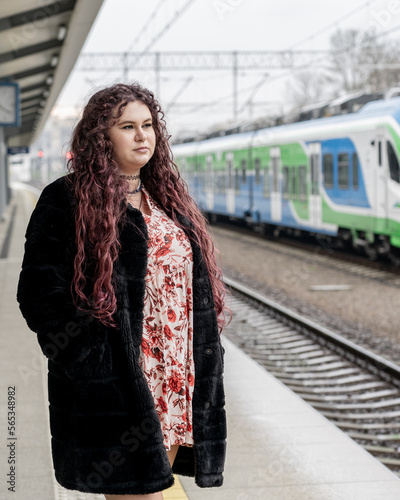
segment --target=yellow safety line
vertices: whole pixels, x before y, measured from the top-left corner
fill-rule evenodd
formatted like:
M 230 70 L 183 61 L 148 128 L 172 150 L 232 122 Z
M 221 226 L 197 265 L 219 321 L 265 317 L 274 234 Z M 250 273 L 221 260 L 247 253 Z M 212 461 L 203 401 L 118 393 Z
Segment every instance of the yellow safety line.
M 174 485 L 169 488 L 165 490 L 163 490 L 163 496 L 165 500 L 189 500 L 183 488 L 177 475 L 174 475 L 175 482 Z
M 31 191 L 27 189 L 26 188 L 25 192 L 29 193 L 33 206 L 34 208 L 36 205 L 38 200 L 38 196 L 37 196 Z

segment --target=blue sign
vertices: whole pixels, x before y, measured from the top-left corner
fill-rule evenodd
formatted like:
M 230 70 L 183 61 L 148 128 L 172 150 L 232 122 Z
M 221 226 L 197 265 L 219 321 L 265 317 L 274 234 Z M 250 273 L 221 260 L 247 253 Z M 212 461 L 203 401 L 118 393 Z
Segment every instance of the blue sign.
M 7 148 L 7 153 L 8 155 L 27 154 L 29 153 L 29 147 L 27 146 L 14 146 L 16 147 L 11 147 Z

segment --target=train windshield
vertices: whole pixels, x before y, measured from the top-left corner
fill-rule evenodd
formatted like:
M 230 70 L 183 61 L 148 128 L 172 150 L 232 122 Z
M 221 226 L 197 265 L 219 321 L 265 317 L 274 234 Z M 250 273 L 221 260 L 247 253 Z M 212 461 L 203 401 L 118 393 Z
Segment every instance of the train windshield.
M 388 140 L 387 143 L 387 149 L 388 159 L 390 174 L 391 179 L 392 179 L 397 182 L 400 183 L 400 171 L 399 162 L 396 154 L 392 145 Z

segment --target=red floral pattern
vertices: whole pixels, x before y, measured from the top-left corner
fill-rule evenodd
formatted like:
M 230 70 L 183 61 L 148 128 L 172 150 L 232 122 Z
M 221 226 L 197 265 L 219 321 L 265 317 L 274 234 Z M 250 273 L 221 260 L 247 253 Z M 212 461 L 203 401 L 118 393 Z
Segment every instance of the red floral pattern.
M 194 385 L 192 289 L 192 273 L 193 263 L 191 245 L 186 235 L 165 213 L 152 199 L 147 191 L 142 189 L 152 213 L 151 216 L 144 215 L 149 235 L 143 331 L 139 361 L 154 399 L 156 409 L 161 423 L 165 445 L 168 450 L 175 444 L 193 446 L 192 421 L 192 401 Z

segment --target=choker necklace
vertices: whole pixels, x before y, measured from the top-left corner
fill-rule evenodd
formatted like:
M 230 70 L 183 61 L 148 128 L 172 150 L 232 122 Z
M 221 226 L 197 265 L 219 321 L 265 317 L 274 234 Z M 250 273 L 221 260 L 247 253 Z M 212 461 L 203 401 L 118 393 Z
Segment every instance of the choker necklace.
M 140 174 L 134 175 L 132 175 L 120 174 L 121 177 L 127 179 L 131 180 L 135 180 L 140 178 Z
M 129 195 L 135 194 L 141 191 L 143 187 L 143 185 L 141 181 L 140 182 L 139 186 L 136 190 L 132 191 L 128 191 L 127 194 L 131 194 Z

